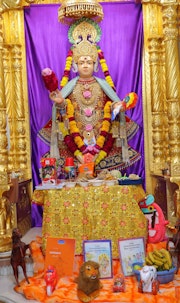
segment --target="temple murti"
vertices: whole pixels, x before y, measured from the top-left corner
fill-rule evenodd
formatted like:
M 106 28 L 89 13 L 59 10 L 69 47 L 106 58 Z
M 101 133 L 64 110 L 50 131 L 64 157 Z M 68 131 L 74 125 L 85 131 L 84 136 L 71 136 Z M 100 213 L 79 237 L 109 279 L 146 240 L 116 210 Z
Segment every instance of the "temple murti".
M 109 73 L 103 53 L 96 43 L 100 40 L 101 34 L 101 30 L 97 23 L 90 19 L 83 17 L 74 22 L 70 27 L 68 33 L 69 40 L 73 45 L 71 49 L 68 53 L 64 75 L 61 81 L 61 91 L 59 91 L 57 85 L 58 81 L 53 71 L 46 67 L 42 72 L 46 87 L 50 92 L 50 97 L 54 103 L 51 123 L 49 122 L 39 133 L 44 141 L 49 141 L 50 147 L 50 156 L 60 160 L 60 163 L 65 163 L 65 158 L 74 156 L 78 162 L 84 164 L 88 154 L 95 167 L 96 172 L 103 169 L 123 169 L 130 166 L 139 160 L 140 156 L 137 152 L 128 146 L 127 142 L 137 131 L 138 127 L 129 118 L 127 123 L 124 111 L 132 108 L 136 105 L 138 97 L 135 92 L 128 93 L 122 101 L 115 92 L 115 86 Z M 97 71 L 98 58 L 104 72 L 106 80 L 94 76 L 93 72 Z M 70 71 L 71 65 L 74 71 L 78 73 L 77 77 L 68 82 L 68 75 Z M 61 123 L 57 124 L 57 116 L 59 113 Z M 47 138 L 50 133 L 50 139 Z M 50 124 L 51 130 L 48 129 Z
M 47 248 L 52 239 L 75 239 L 74 258 L 76 267 L 75 276 L 85 259 L 85 243 L 89 241 L 93 248 L 88 254 L 89 259 L 95 254 L 93 245 L 100 243 L 101 253 L 106 242 L 111 243 L 109 260 L 115 274 L 122 272 L 127 283 L 126 291 L 122 294 L 124 302 L 135 302 L 139 295 L 145 303 L 149 295 L 136 293 L 135 281 L 131 278 L 132 261 L 145 261 L 145 255 L 154 249 L 166 249 L 166 241 L 177 228 L 176 224 L 180 216 L 180 142 L 179 138 L 180 70 L 179 39 L 180 0 L 164 1 L 133 1 L 61 0 L 27 0 L 17 1 L 5 0 L 0 5 L 0 46 L 0 78 L 0 112 L 1 116 L 0 133 L 1 144 L 0 155 L 0 267 L 5 254 L 9 261 L 12 245 L 12 229 L 18 227 L 23 235 L 33 226 L 42 226 L 42 237 L 31 243 L 34 260 L 40 260 L 39 281 L 35 276 L 30 279 L 30 286 L 23 281 L 14 290 L 29 299 L 47 303 L 60 302 L 67 299 L 61 289 L 68 289 L 68 300 L 79 302 L 76 296 L 76 284 L 68 279 L 68 286 L 65 280 L 58 281 L 56 290 L 48 296 L 43 276 Z M 113 276 L 113 273 L 106 275 L 107 280 L 101 280 L 105 287 L 97 298 L 97 302 L 120 302 L 117 295 L 109 291 Z M 166 285 L 162 287 L 168 302 L 179 302 L 176 296 L 179 290 L 176 282 L 167 290 Z M 138 242 L 138 252 L 135 245 L 130 250 L 130 238 Z M 162 292 L 153 297 L 159 303 L 163 296 Z M 40 246 L 44 254 L 39 253 L 40 258 L 34 255 Z M 98 259 L 101 266 L 107 261 L 104 256 Z M 119 248 L 122 240 L 127 241 L 125 247 Z M 127 248 L 129 259 L 125 252 L 122 257 L 123 248 Z

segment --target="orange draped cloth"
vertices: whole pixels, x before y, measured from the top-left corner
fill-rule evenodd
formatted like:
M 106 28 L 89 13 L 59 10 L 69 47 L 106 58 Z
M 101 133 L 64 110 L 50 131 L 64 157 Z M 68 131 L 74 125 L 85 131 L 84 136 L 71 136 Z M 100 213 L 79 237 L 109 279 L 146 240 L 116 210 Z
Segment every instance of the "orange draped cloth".
M 16 286 L 14 290 L 27 298 L 25 299 L 33 300 L 44 303 L 80 303 L 80 302 L 77 296 L 77 284 L 73 281 L 78 274 L 79 268 L 83 261 L 83 256 L 75 256 L 74 269 L 74 273 L 72 277 L 64 277 L 60 278 L 58 282 L 54 291 L 51 296 L 46 296 L 46 286 L 44 278 L 44 271 L 43 269 L 44 259 L 40 249 L 37 249 L 35 241 L 33 241 L 33 246 L 31 243 L 32 256 L 34 261 L 35 269 L 35 273 L 33 277 L 29 277 L 30 285 L 24 280 L 20 282 L 20 287 Z M 135 276 L 125 277 L 125 292 L 114 293 L 112 290 L 113 284 L 113 279 L 101 279 L 103 286 L 98 297 L 93 301 L 94 303 L 107 302 L 112 302 L 147 303 L 180 303 L 180 274 L 176 274 L 173 281 L 166 284 L 160 284 L 160 288 L 158 294 L 154 295 L 149 293 L 138 293 L 138 283 Z M 120 263 L 118 259 L 113 260 L 113 271 L 114 275 L 121 272 L 121 267 Z M 158 246 L 158 248 L 164 246 L 164 242 Z M 154 249 L 153 247 L 149 247 L 148 250 Z

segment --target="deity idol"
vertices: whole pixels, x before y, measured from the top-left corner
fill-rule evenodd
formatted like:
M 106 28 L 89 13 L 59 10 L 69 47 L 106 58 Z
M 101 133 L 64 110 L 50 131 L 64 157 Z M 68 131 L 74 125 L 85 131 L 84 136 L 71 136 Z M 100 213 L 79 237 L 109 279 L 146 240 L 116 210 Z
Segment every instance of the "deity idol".
M 127 144 L 128 139 L 132 137 L 137 130 L 137 125 L 125 116 L 125 111 L 135 106 L 137 101 L 137 96 L 134 92 L 130 93 L 122 100 L 116 94 L 114 85 L 106 64 L 103 53 L 96 43 L 100 40 L 101 32 L 100 28 L 93 20 L 83 17 L 70 26 L 68 34 L 69 41 L 74 45 L 68 53 L 64 75 L 60 83 L 61 89 L 58 89 L 58 81 L 53 71 L 49 68 L 43 69 L 42 74 L 46 87 L 50 92 L 50 98 L 54 101 L 52 119 L 51 142 L 51 156 L 62 159 L 73 155 L 77 162 L 84 163 L 87 155 L 90 156 L 91 161 L 95 163 L 95 169 L 97 172 L 103 169 L 123 169 L 131 165 L 139 159 L 140 155 Z M 98 63 L 98 58 L 106 79 L 96 77 L 92 74 L 97 71 Z M 71 65 L 74 72 L 78 72 L 78 76 L 68 82 Z

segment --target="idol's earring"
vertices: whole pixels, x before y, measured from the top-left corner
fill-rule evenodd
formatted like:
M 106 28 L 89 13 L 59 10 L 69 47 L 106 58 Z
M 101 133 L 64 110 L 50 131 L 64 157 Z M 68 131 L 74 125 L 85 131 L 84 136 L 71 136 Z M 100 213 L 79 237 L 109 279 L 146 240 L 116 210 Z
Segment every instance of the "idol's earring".
M 94 72 L 98 72 L 99 70 L 99 66 L 98 65 L 99 63 L 97 59 L 96 62 L 94 64 Z
M 75 73 L 79 72 L 78 71 L 78 66 L 77 65 L 73 60 L 72 65 L 72 71 Z

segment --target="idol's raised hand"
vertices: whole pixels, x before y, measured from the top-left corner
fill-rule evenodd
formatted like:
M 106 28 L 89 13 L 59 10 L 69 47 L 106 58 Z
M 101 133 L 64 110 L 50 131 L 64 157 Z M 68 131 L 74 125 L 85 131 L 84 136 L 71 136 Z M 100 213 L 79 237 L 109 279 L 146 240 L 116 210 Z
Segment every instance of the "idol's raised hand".
M 63 104 L 64 102 L 64 98 L 62 96 L 61 91 L 57 89 L 56 91 L 50 92 L 49 96 L 51 100 L 58 104 Z
M 44 81 L 45 86 L 48 90 L 50 93 L 50 99 L 56 103 L 61 104 L 64 102 L 64 98 L 63 98 L 61 93 L 59 89 L 58 88 L 58 80 L 54 72 L 49 68 L 46 68 L 42 70 L 42 77 Z
M 123 100 L 122 101 L 114 102 L 112 108 L 112 115 L 111 120 L 113 121 L 119 113 L 120 112 L 128 110 L 136 106 L 138 99 L 138 97 L 136 93 L 132 92 L 128 94 L 127 94 Z
M 112 111 L 111 120 L 113 121 L 119 113 L 120 112 L 125 111 L 126 109 L 126 103 L 123 101 L 117 101 L 119 102 L 114 102 L 112 107 Z

